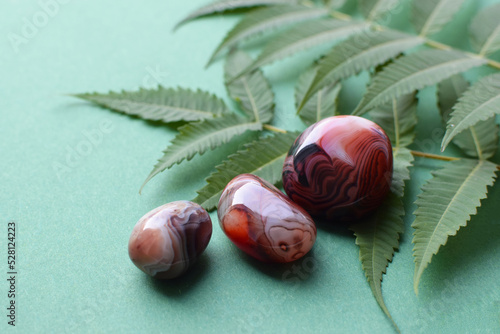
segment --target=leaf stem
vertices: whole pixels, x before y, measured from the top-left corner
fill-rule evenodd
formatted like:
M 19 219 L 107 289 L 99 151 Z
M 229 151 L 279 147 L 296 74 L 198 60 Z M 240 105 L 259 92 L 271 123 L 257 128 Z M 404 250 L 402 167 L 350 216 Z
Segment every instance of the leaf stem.
M 446 161 L 456 161 L 461 160 L 461 158 L 445 156 L 438 155 L 434 154 L 411 150 L 411 154 L 418 157 L 428 158 L 437 160 Z M 496 165 L 498 171 L 499 170 L 500 172 L 500 165 Z M 481 161 L 483 160 L 481 159 L 480 159 Z
M 479 139 L 475 130 L 474 126 L 472 126 L 468 129 L 470 129 L 471 135 L 473 139 L 476 150 L 478 154 L 478 158 L 481 160 L 483 160 L 482 148 L 481 147 Z
M 498 69 L 500 70 L 500 62 L 495 61 L 484 57 L 482 57 L 488 61 L 487 65 L 488 65 L 493 68 Z
M 334 18 L 345 21 L 351 21 L 353 20 L 352 16 L 349 15 L 341 12 L 335 11 L 330 11 L 330 15 Z
M 435 154 L 428 153 L 417 151 L 412 150 L 411 153 L 415 156 L 433 159 L 437 160 L 448 161 L 456 161 L 461 159 L 456 157 L 443 156 Z
M 256 105 L 255 100 L 251 91 L 248 85 L 246 78 L 242 78 L 241 80 L 242 80 L 244 87 L 246 93 L 249 98 L 251 104 L 255 119 L 256 122 L 260 122 L 259 115 L 259 111 Z
M 274 126 L 268 124 L 264 124 L 263 127 L 264 129 L 275 132 L 280 133 L 287 133 L 287 131 L 283 129 L 278 128 Z
M 448 45 L 438 42 L 428 39 L 426 39 L 425 43 L 429 46 L 437 49 L 447 51 L 452 49 L 453 48 Z

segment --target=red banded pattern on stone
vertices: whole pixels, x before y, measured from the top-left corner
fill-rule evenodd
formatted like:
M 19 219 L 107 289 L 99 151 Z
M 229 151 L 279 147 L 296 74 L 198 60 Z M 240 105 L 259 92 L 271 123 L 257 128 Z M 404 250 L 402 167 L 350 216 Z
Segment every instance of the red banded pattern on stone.
M 306 210 L 313 216 L 331 219 L 338 221 L 352 221 L 368 214 L 380 206 L 390 189 L 392 179 L 393 163 L 392 149 L 390 141 L 386 134 L 378 125 L 371 121 L 357 116 L 333 116 L 320 121 L 307 128 L 296 140 L 290 149 L 283 168 L 283 186 L 290 199 Z

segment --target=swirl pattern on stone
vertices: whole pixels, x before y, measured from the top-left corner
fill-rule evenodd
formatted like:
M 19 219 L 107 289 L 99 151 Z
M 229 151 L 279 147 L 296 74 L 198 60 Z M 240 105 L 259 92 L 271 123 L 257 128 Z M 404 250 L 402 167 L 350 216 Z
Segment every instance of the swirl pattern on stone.
M 312 247 L 316 238 L 316 227 L 311 217 L 301 208 L 291 201 L 273 185 L 258 177 L 250 174 L 241 174 L 228 183 L 221 196 L 218 207 L 218 217 L 222 230 L 237 247 L 257 259 L 266 262 L 290 262 L 298 259 L 305 255 Z
M 393 160 L 391 143 L 384 131 L 376 124 L 364 118 L 353 116 L 334 116 L 323 120 L 308 127 L 296 140 L 290 149 L 283 168 L 283 184 L 285 191 L 292 200 L 314 216 L 345 221 L 351 221 L 366 215 L 380 206 L 390 189 L 392 180 Z
M 184 273 L 196 260 L 206 248 L 210 240 L 212 232 L 212 223 L 209 215 L 202 207 L 195 203 L 188 201 L 176 201 L 161 206 L 145 214 L 135 226 L 130 237 L 128 248 L 130 258 L 136 266 L 150 276 L 161 279 L 168 279 L 177 277 Z

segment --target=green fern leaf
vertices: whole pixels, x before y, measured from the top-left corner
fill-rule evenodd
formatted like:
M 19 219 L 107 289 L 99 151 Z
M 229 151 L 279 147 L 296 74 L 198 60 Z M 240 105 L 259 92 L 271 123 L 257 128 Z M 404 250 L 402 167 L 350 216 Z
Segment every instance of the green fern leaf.
M 480 200 L 487 197 L 487 186 L 492 186 L 496 177 L 497 165 L 484 160 L 475 160 L 461 159 L 461 160 L 448 163 L 441 169 L 432 173 L 433 177 L 422 188 L 422 192 L 415 203 L 418 207 L 415 213 L 416 219 L 412 225 L 415 229 L 413 241 L 414 245 L 415 268 L 414 285 L 415 291 L 418 295 L 418 285 L 423 272 L 430 263 L 433 255 L 437 254 L 440 247 L 446 244 L 448 237 L 455 235 L 460 228 L 466 225 L 472 215 L 476 214 L 477 207 L 481 205 Z
M 232 51 L 227 59 L 225 66 L 225 76 L 226 82 L 232 81 L 226 84 L 227 92 L 233 99 L 239 103 L 243 111 L 253 119 L 262 123 L 267 123 L 272 120 L 274 112 L 274 94 L 268 81 L 260 70 L 255 71 L 236 80 L 231 80 L 234 76 L 240 72 L 241 68 L 244 68 L 253 62 L 253 58 L 241 51 Z
M 359 255 L 365 275 L 374 296 L 380 307 L 399 332 L 398 326 L 394 321 L 384 301 L 381 286 L 383 276 L 386 272 L 387 265 L 392 261 L 395 250 L 399 247 L 399 238 L 404 229 L 403 217 L 405 212 L 402 200 L 395 195 L 391 193 L 380 208 L 373 216 L 359 224 L 354 225 L 350 228 L 354 233 L 356 237 L 356 243 L 360 248 Z
M 443 151 L 453 138 L 458 134 L 476 124 L 480 121 L 485 121 L 495 115 L 500 113 L 500 72 L 483 78 L 470 87 L 462 96 L 454 107 L 448 122 L 446 133 L 443 139 L 442 148 Z
M 176 25 L 175 29 L 188 22 L 194 20 L 198 18 L 215 14 L 221 14 L 227 12 L 231 12 L 238 9 L 249 9 L 260 6 L 265 6 L 285 4 L 292 4 L 297 3 L 297 0 L 221 0 L 207 5 L 200 8 L 194 11 Z
M 374 122 L 381 126 L 389 137 L 394 147 L 406 147 L 413 143 L 415 136 L 415 127 L 417 123 L 416 108 L 417 110 L 417 101 L 416 96 L 413 92 L 412 94 L 404 95 L 386 104 L 373 109 L 370 113 Z
M 442 27 L 452 20 L 453 16 L 459 11 L 462 5 L 465 0 L 413 0 L 412 15 L 412 20 L 416 29 L 420 34 L 422 36 L 427 36 L 440 31 Z
M 325 86 L 320 90 L 310 99 L 307 102 L 298 115 L 304 123 L 308 126 L 313 124 L 324 118 L 335 115 L 337 107 L 337 99 L 341 89 L 341 83 L 336 83 Z M 295 90 L 295 98 L 297 107 L 302 100 L 307 90 L 316 74 L 317 68 L 314 67 L 304 72 L 299 78 Z
M 496 4 L 483 9 L 472 21 L 470 27 L 470 40 L 473 48 L 482 55 L 488 55 L 497 51 L 500 50 L 500 4 Z
M 453 143 L 459 147 L 468 155 L 474 158 L 485 159 L 491 158 L 496 152 L 498 144 L 498 136 L 499 128 L 494 119 L 491 118 L 485 121 L 480 121 L 473 126 L 457 135 L 452 139 Z M 442 116 L 444 122 L 447 123 L 453 108 L 459 98 L 468 88 L 469 84 L 462 75 L 458 74 L 442 82 L 438 86 L 438 100 Z
M 167 123 L 181 121 L 194 121 L 212 118 L 230 112 L 223 101 L 212 94 L 201 90 L 194 91 L 181 88 L 176 89 L 160 87 L 153 89 L 141 89 L 138 91 L 129 92 L 125 91 L 119 92 L 110 92 L 106 94 L 95 93 L 89 94 L 75 94 L 74 96 L 91 102 L 114 111 L 141 118 L 146 120 L 161 121 Z
M 382 310 L 391 321 L 399 333 L 398 328 L 385 304 L 382 294 L 381 283 L 387 267 L 392 260 L 395 252 L 399 246 L 399 238 L 404 229 L 404 223 L 402 218 L 405 214 L 403 203 L 401 199 L 404 193 L 404 182 L 410 178 L 409 169 L 413 161 L 413 157 L 408 149 L 402 148 L 397 148 L 394 157 L 394 170 L 392 191 L 376 213 L 362 222 L 351 227 L 356 237 L 356 243 L 360 248 L 360 258 L 364 272 L 374 296 Z
M 421 44 L 425 41 L 421 38 L 390 30 L 379 32 L 364 32 L 353 36 L 333 48 L 331 52 L 320 61 L 317 74 L 310 87 L 299 105 L 298 110 L 302 109 L 305 104 L 320 88 L 332 83 L 352 76 L 362 71 L 381 64 L 394 57 L 404 51 Z
M 375 21 L 380 18 L 387 14 L 401 2 L 398 0 L 358 0 L 360 10 L 366 18 L 370 21 Z
M 295 27 L 284 32 L 274 39 L 268 42 L 256 60 L 249 66 L 242 71 L 236 78 L 246 74 L 258 68 L 306 49 L 353 34 L 369 27 L 366 22 L 356 23 L 337 20 L 327 18 L 303 23 Z
M 300 5 L 281 5 L 258 9 L 247 14 L 226 36 L 213 53 L 207 65 L 210 65 L 215 59 L 224 49 L 233 47 L 241 41 L 262 33 L 287 25 L 323 16 L 327 14 L 327 8 L 322 8 L 308 7 Z
M 378 106 L 400 96 L 437 83 L 455 74 L 467 71 L 468 69 L 485 64 L 486 60 L 478 58 L 472 58 L 462 53 L 454 51 L 432 50 L 424 50 L 399 58 L 393 63 L 384 68 L 384 70 L 374 77 L 373 81 L 362 100 L 353 114 L 356 115 L 361 115 L 373 108 Z
M 239 151 L 229 156 L 229 158 L 220 165 L 215 168 L 218 169 L 207 178 L 207 185 L 197 191 L 198 195 L 193 201 L 199 204 L 207 210 L 211 210 L 216 207 L 221 194 L 227 183 L 239 174 L 250 173 L 258 176 L 273 184 L 275 184 L 281 181 L 283 164 L 290 147 L 299 134 L 299 133 L 292 132 L 283 134 L 279 133 L 263 138 L 246 145 L 245 149 Z
M 183 161 L 184 159 L 189 160 L 197 153 L 201 155 L 209 149 L 213 149 L 228 142 L 234 137 L 243 133 L 248 130 L 255 131 L 262 130 L 262 123 L 254 121 L 250 122 L 233 114 L 228 114 L 214 119 L 209 119 L 194 123 L 190 123 L 179 128 L 179 134 L 172 140 L 170 145 L 164 150 L 164 154 L 147 178 L 141 188 L 156 175 L 168 168 Z

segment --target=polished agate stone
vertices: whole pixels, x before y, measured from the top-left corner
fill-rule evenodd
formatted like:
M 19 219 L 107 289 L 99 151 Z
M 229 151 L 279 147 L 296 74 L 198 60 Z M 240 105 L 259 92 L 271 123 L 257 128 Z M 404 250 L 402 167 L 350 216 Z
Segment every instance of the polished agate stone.
M 135 226 L 130 237 L 128 248 L 130 258 L 136 266 L 150 276 L 161 279 L 168 279 L 177 277 L 184 273 L 202 253 L 209 243 L 212 232 L 212 223 L 209 215 L 202 207 L 195 203 L 187 201 L 176 201 L 161 206 L 144 215 Z
M 273 185 L 258 177 L 250 174 L 241 174 L 228 183 L 221 196 L 218 207 L 218 216 L 221 228 L 231 241 L 239 248 L 256 259 L 267 262 L 288 262 L 296 260 L 305 255 L 312 247 L 316 238 L 316 227 L 308 213 L 291 201 Z
M 296 140 L 290 149 L 283 168 L 283 187 L 289 197 L 313 216 L 331 218 L 337 221 L 352 221 L 368 214 L 380 206 L 390 189 L 392 178 L 393 164 L 392 147 L 389 139 L 383 130 L 376 124 L 369 120 L 354 116 L 334 116 L 315 123 L 306 129 Z

